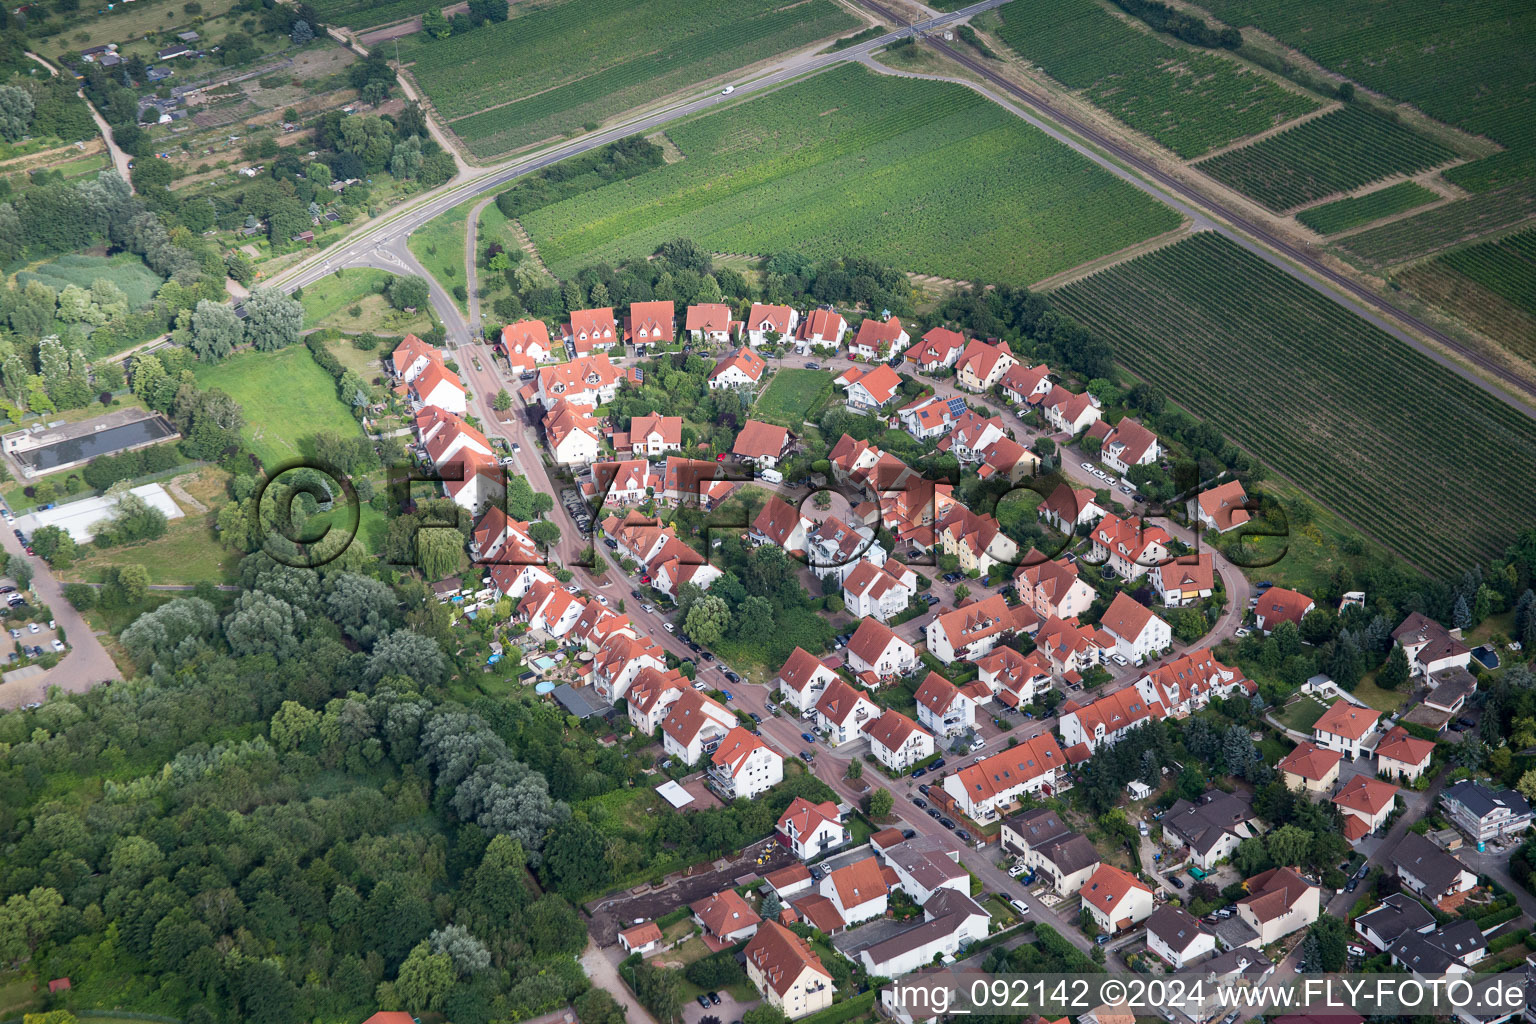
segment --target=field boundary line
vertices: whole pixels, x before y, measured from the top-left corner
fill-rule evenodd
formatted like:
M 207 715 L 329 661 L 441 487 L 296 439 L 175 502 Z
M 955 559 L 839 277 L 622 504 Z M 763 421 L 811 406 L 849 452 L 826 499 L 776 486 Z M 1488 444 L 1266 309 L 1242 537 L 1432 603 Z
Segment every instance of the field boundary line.
M 1225 145 L 1184 161 L 1187 166 L 1197 162 L 1221 156 L 1231 151 L 1261 142 L 1271 137 L 1343 108 L 1344 104 L 1336 100 L 1332 102 L 1325 101 L 1319 108 L 1253 135 L 1235 140 Z
M 1208 229 L 1198 227 L 1187 218 L 1180 226 L 1169 231 L 1126 247 L 1117 251 L 1057 273 L 1027 286 L 1031 292 L 1045 292 L 1065 286 L 1086 277 L 1182 240 L 1199 231 Z

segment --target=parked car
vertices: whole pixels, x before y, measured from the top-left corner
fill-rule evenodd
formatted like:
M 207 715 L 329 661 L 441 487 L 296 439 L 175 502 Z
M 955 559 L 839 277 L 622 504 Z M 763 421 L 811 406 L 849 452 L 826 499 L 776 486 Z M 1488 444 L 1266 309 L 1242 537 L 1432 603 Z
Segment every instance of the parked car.
M 918 787 L 920 793 L 925 795 L 929 794 L 931 787 L 927 784 L 923 784 Z
M 929 807 L 926 812 L 931 818 L 938 820 L 942 818 L 942 814 L 940 810 L 933 807 Z
M 946 817 L 941 816 L 939 820 L 941 825 L 950 830 L 954 831 L 957 827 L 954 821 Z
M 920 778 L 927 774 L 927 767 L 920 767 L 913 770 L 911 774 L 911 778 Z
M 804 740 L 809 743 L 816 743 L 816 736 L 810 732 L 806 732 L 802 732 L 801 737 Z
M 760 724 L 762 720 L 761 716 L 755 712 L 749 712 L 749 717 L 755 722 Z
M 728 690 L 723 690 L 721 691 L 723 699 L 727 702 L 731 702 L 734 698 L 732 693 Z
M 56 637 L 52 642 L 52 647 L 55 652 L 63 652 L 65 649 L 65 644 Z
M 667 622 L 663 624 L 663 628 L 669 633 L 676 633 L 675 625 L 671 622 Z
M 1100 946 L 1107 945 L 1111 938 L 1108 934 L 1100 934 L 1095 937 L 1095 944 Z
M 1022 900 L 1015 898 L 1010 898 L 1007 903 L 1017 912 L 1021 915 L 1029 915 L 1030 909 Z
M 925 809 L 928 807 L 928 803 L 924 800 L 920 798 L 913 798 L 913 805 L 919 809 Z
M 712 991 L 707 994 L 710 1005 L 720 1005 L 722 1000 L 718 992 Z
M 972 842 L 972 838 L 967 830 L 961 829 L 956 831 L 956 837 L 962 841 L 968 843 Z
M 732 671 L 728 670 L 724 670 L 724 676 L 731 682 L 736 683 L 740 682 L 740 677 Z
M 1017 878 L 1023 875 L 1027 870 L 1026 865 L 1021 862 L 1014 865 L 1009 868 L 1007 873 L 1011 877 Z
M 703 994 L 696 996 L 696 1000 L 700 1006 L 706 1009 L 710 1008 L 710 1002 L 707 996 Z
M 1185 888 L 1184 882 L 1178 876 L 1169 876 L 1168 881 L 1175 888 L 1181 890 Z

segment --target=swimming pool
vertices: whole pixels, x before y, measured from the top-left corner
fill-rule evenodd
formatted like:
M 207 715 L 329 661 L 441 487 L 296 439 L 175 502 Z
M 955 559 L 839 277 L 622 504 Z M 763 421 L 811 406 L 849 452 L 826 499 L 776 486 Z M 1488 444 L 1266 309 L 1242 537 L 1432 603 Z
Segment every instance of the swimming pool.
M 30 448 L 12 449 L 11 456 L 30 473 L 39 474 L 88 461 L 106 455 L 167 439 L 176 435 L 174 427 L 161 416 L 148 416 L 140 419 L 96 430 L 61 431 L 74 436 L 62 436 L 57 440 Z M 75 425 L 83 429 L 86 424 Z

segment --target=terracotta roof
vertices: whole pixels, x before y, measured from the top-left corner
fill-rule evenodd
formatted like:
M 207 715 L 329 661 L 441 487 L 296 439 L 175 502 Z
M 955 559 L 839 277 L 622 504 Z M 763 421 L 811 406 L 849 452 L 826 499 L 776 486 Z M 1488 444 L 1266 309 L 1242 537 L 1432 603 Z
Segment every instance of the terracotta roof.
M 845 865 L 831 872 L 829 877 L 838 895 L 838 900 L 845 911 L 888 895 L 888 888 L 877 857 L 871 856 L 862 860 Z
M 1042 409 L 1057 409 L 1061 417 L 1069 423 L 1075 423 L 1084 411 L 1094 408 L 1097 417 L 1096 409 L 1088 392 L 1074 393 L 1058 385 L 1054 385 L 1040 403 Z
M 601 442 L 601 426 L 584 407 L 577 405 L 562 397 L 546 413 L 544 426 L 551 448 L 559 447 L 572 433 L 583 432 L 595 440 Z
M 712 763 L 727 770 L 734 776 L 739 775 L 751 755 L 761 749 L 769 749 L 765 743 L 742 726 L 737 726 L 727 733 L 712 756 Z
M 901 384 L 901 378 L 887 363 L 881 363 L 867 370 L 856 366 L 847 371 L 839 378 L 845 388 L 851 387 L 856 384 L 864 388 L 877 404 L 883 405 L 894 397 Z
M 1123 591 L 1119 591 L 1100 619 L 1100 626 L 1122 639 L 1130 641 L 1140 637 L 1151 621 L 1157 617 L 1149 608 L 1138 602 Z
M 882 344 L 894 344 L 904 332 L 899 318 L 893 317 L 883 322 L 876 318 L 870 317 L 861 322 L 853 342 L 854 346 L 867 347 L 878 352 Z
M 1136 465 L 1146 452 L 1157 444 L 1157 436 L 1137 421 L 1129 417 L 1125 417 L 1111 429 L 1102 442 L 1101 453 L 1107 456 L 1113 454 L 1113 450 L 1117 445 L 1122 449 L 1118 456 L 1119 461 L 1128 465 Z
M 433 360 L 427 365 L 411 384 L 411 388 L 421 401 L 425 401 L 441 384 L 445 383 L 461 392 L 466 390 L 459 377 L 440 362 Z
M 747 329 L 751 331 L 777 330 L 783 336 L 788 333 L 790 318 L 793 312 L 789 306 L 754 303 L 750 309 L 747 320 Z
M 1024 784 L 1064 765 L 1066 759 L 1052 733 L 1046 732 L 1033 738 L 1019 742 L 1016 746 L 990 756 L 978 763 L 961 769 L 955 774 L 972 803 L 985 801 Z
M 732 450 L 733 454 L 743 458 L 780 457 L 787 443 L 789 431 L 785 428 L 776 425 L 749 419 L 738 434 Z
M 905 360 L 919 366 L 941 363 L 950 364 L 952 356 L 958 358 L 957 353 L 963 351 L 966 344 L 964 336 L 958 332 L 940 327 L 935 327 L 924 334 L 918 344 L 911 347 L 904 356 Z
M 926 707 L 932 712 L 941 715 L 951 707 L 960 694 L 958 689 L 948 680 L 931 670 L 915 693 L 915 702 L 918 707 Z
M 1354 843 L 1371 833 L 1371 826 L 1362 818 L 1356 815 L 1346 814 L 1343 818 L 1341 832 L 1348 841 Z
M 816 705 L 817 711 L 831 721 L 839 725 L 843 724 L 862 702 L 873 705 L 866 694 L 858 690 L 840 677 L 830 682 Z
M 1135 686 L 1128 686 L 1098 698 L 1085 705 L 1077 705 L 1072 701 L 1065 702 L 1057 711 L 1062 717 L 1075 713 L 1084 733 L 1090 737 L 1095 736 L 1097 726 L 1103 725 L 1106 737 L 1152 718 L 1161 719 L 1167 717 L 1167 710 L 1160 700 L 1148 702 Z
M 1265 631 L 1272 631 L 1282 622 L 1290 622 L 1298 624 L 1314 603 L 1310 597 L 1295 591 L 1280 587 L 1272 587 L 1259 597 L 1254 613 Z
M 652 342 L 656 340 L 671 341 L 675 336 L 675 306 L 672 300 L 656 300 L 631 303 L 629 318 L 629 329 L 631 338 L 638 340 L 638 335 L 643 328 L 647 333 L 647 341 Z
M 1374 816 L 1394 802 L 1398 791 L 1396 787 L 1382 780 L 1369 776 L 1359 774 L 1352 777 L 1333 798 L 1332 802 L 1342 808 L 1359 811 L 1367 815 Z
M 1132 563 L 1139 565 L 1153 543 L 1166 548 L 1172 538 L 1160 526 L 1145 524 L 1140 517 L 1132 516 L 1124 519 L 1111 515 L 1107 515 L 1093 528 L 1092 537 L 1095 544 L 1120 555 Z
M 631 443 L 646 439 L 650 433 L 660 433 L 664 444 L 680 444 L 682 439 L 682 416 L 665 416 L 653 413 L 649 415 L 631 418 L 629 431 Z
M 392 353 L 391 360 L 398 373 L 403 373 L 419 358 L 425 357 L 429 362 L 442 361 L 438 350 L 412 333 L 405 336 Z
M 622 374 L 614 365 L 605 351 L 593 355 L 582 356 L 567 362 L 538 369 L 540 390 L 545 396 L 554 397 L 561 395 L 579 394 L 591 390 L 595 390 L 614 385 Z
M 1043 363 L 1029 368 L 1021 364 L 1016 364 L 1007 370 L 999 382 L 1000 389 L 1023 396 L 1026 401 L 1049 375 L 1049 368 Z
M 709 379 L 713 380 L 732 367 L 739 369 L 754 382 L 758 381 L 764 372 L 765 362 L 746 345 L 734 352 L 727 355 L 718 362 L 709 375 Z
M 1386 757 L 1409 764 L 1419 765 L 1432 755 L 1436 744 L 1432 741 L 1414 737 L 1403 726 L 1396 726 L 1388 732 L 1378 744 L 1375 751 L 1378 757 Z
M 798 862 L 787 867 L 772 872 L 764 876 L 764 881 L 776 890 L 813 880 L 808 866 Z
M 842 316 L 833 310 L 819 308 L 812 311 L 801 321 L 797 330 L 798 340 L 813 340 L 817 338 L 824 340 L 835 340 L 845 326 Z
M 717 702 L 691 687 L 676 700 L 662 723 L 663 730 L 682 746 L 688 747 L 701 730 L 711 721 L 725 729 L 725 723 L 736 721 L 734 715 Z
M 410 1013 L 402 1011 L 378 1011 L 365 1020 L 362 1024 L 414 1024 L 414 1018 Z
M 1066 523 L 1075 523 L 1084 510 L 1091 506 L 1098 508 L 1095 492 L 1086 488 L 1075 489 L 1066 483 L 1062 483 L 1038 506 L 1041 513 L 1050 512 Z
M 830 899 L 816 892 L 792 899 L 791 905 L 806 921 L 819 930 L 829 935 L 846 928 L 846 923 Z
M 1322 781 L 1342 759 L 1342 753 L 1318 746 L 1310 741 L 1303 741 L 1289 754 L 1276 765 L 1277 769 L 1313 781 Z
M 690 305 L 686 310 L 685 329 L 689 331 L 699 331 L 712 333 L 729 331 L 731 322 L 731 311 L 728 305 L 720 303 Z
M 1193 563 L 1185 562 L 1186 555 L 1176 560 L 1160 566 L 1157 569 L 1163 592 L 1180 592 L 1214 590 L 1214 557 L 1209 551 L 1197 554 Z
M 552 348 L 546 324 L 542 321 L 528 319 L 504 326 L 501 333 L 501 345 L 509 360 L 515 368 L 532 367 L 537 361 L 537 356 L 530 351 L 535 348 L 545 355 L 549 354 Z
M 892 640 L 899 639 L 893 630 L 873 618 L 864 618 L 846 646 L 849 653 L 857 656 L 866 663 L 873 665 L 887 649 Z
M 956 364 L 957 371 L 968 369 L 978 378 L 984 380 L 993 372 L 1000 360 L 1013 358 L 1006 345 L 1001 343 L 989 344 L 979 339 L 973 339 L 967 346 Z
M 796 981 L 808 970 L 820 975 L 830 983 L 832 976 L 803 938 L 778 923 L 770 921 L 764 923 L 743 951 L 747 961 L 761 972 L 767 984 L 782 996 L 788 992 Z
M 1236 685 L 1251 693 L 1257 692 L 1256 684 L 1242 676 L 1240 671 L 1230 668 L 1217 660 L 1210 648 L 1189 651 L 1152 671 L 1150 676 L 1159 694 L 1163 695 L 1172 703 L 1182 703 L 1202 693 L 1208 696 L 1215 689 Z
M 869 596 L 878 600 L 895 587 L 902 585 L 902 581 L 883 567 L 866 560 L 861 560 L 844 580 L 843 587 L 846 593 L 858 596 Z
M 1257 919 L 1262 923 L 1281 917 L 1312 887 L 1290 867 L 1281 865 L 1248 879 L 1249 895 L 1238 902 L 1249 907 Z
M 570 326 L 574 335 L 585 334 L 589 337 L 601 337 L 605 331 L 610 339 L 617 340 L 617 323 L 612 306 L 590 309 L 570 311 Z
M 699 918 L 709 932 L 719 937 L 723 937 L 755 924 L 761 923 L 761 919 L 742 896 L 733 889 L 726 889 L 691 904 L 690 908 Z
M 891 751 L 897 751 L 909 740 L 914 733 L 927 733 L 919 725 L 906 716 L 894 710 L 887 710 L 879 717 L 866 724 L 863 731 L 869 736 L 871 743 L 878 743 Z
M 830 672 L 819 658 L 797 645 L 778 673 L 779 678 L 797 692 L 803 692 L 812 679 L 819 674 L 823 675 Z
M 836 806 L 831 802 L 813 803 L 802 797 L 796 797 L 777 821 L 777 830 L 787 834 L 793 826 L 794 835 L 802 837 L 812 834 L 824 823 L 831 823 L 841 828 L 840 819 Z
M 1219 531 L 1225 531 L 1250 521 L 1251 513 L 1241 507 L 1248 499 L 1240 480 L 1230 480 L 1203 492 L 1196 497 L 1201 511 L 1214 522 Z
M 1320 731 L 1357 741 L 1372 731 L 1381 714 L 1373 709 L 1359 707 L 1340 697 L 1314 724 L 1314 730 Z
M 632 949 L 642 947 L 654 942 L 659 942 L 662 938 L 662 931 L 654 921 L 649 921 L 622 931 L 619 934 Z
M 1106 913 L 1113 913 L 1128 894 L 1135 889 L 1151 895 L 1152 889 L 1130 873 L 1112 864 L 1101 863 L 1080 889 L 1080 895 L 1083 901 Z

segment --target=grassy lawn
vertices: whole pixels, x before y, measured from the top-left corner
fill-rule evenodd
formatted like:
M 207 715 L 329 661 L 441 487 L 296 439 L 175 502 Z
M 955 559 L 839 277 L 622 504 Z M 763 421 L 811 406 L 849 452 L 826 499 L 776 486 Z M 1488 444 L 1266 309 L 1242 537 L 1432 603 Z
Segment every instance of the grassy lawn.
M 29 975 L 18 972 L 0 973 L 0 1014 L 6 1019 L 20 1015 L 24 1011 L 32 1009 L 38 998 L 34 990 L 35 982 Z
M 371 380 L 381 375 L 383 370 L 382 361 L 389 352 L 388 344 L 382 344 L 371 350 L 363 350 L 356 348 L 347 338 L 328 343 L 327 348 L 344 367 L 356 371 L 367 380 Z
M 18 286 L 30 280 L 39 280 L 58 291 L 71 283 L 88 290 L 96 279 L 108 279 L 122 289 L 132 309 L 138 309 L 151 301 L 163 280 L 138 258 L 129 254 L 107 257 L 69 252 L 53 260 L 17 274 Z
M 431 327 L 431 317 L 425 310 L 411 315 L 392 309 L 379 290 L 391 275 L 387 271 L 365 268 L 339 270 L 304 289 L 301 301 L 305 310 L 305 328 L 328 326 L 355 333 L 366 331 L 382 332 L 402 335 L 409 331 L 423 332 Z M 350 312 L 355 306 L 360 313 L 354 317 Z
M 479 196 L 450 210 L 429 222 L 411 234 L 407 243 L 411 251 L 434 278 L 452 295 L 456 286 L 465 286 L 467 269 L 464 264 L 464 251 L 466 242 L 468 213 Z M 467 313 L 467 302 L 454 295 L 455 302 L 461 312 Z
M 307 438 L 325 429 L 346 435 L 360 430 L 356 420 L 336 396 L 334 381 L 314 361 L 305 347 L 296 345 L 273 353 L 242 352 L 218 364 L 198 366 L 195 371 L 200 387 L 217 387 L 231 395 L 243 407 L 246 419 L 245 436 L 251 448 L 269 470 L 308 452 Z
M 1410 690 L 1406 687 L 1399 691 L 1386 690 L 1376 685 L 1375 678 L 1377 673 L 1371 672 L 1364 677 L 1353 691 L 1353 695 L 1375 709 L 1384 712 L 1396 712 L 1406 703 Z
M 1293 701 L 1276 715 L 1277 720 L 1297 731 L 1308 733 L 1327 708 L 1312 697 L 1302 696 Z
M 103 550 L 88 546 L 82 549 L 87 555 L 78 559 L 61 576 L 74 581 L 99 582 L 106 568 L 134 563 L 146 566 L 151 584 L 193 584 L 204 581 L 222 583 L 231 581 L 242 554 L 219 543 L 212 528 L 213 512 L 200 515 L 189 512 L 185 517 L 171 521 L 164 536 L 153 541 Z M 211 509 L 224 500 L 228 473 L 209 466 L 183 485 L 188 493 Z
M 1314 513 L 1311 523 L 1302 525 L 1287 517 L 1288 536 L 1274 538 L 1255 538 L 1245 543 L 1249 562 L 1276 560 L 1272 565 L 1243 570 L 1253 582 L 1268 580 L 1278 585 L 1309 594 L 1314 593 L 1325 585 L 1340 566 L 1348 566 L 1353 572 L 1362 569 L 1372 556 L 1389 557 L 1385 551 L 1368 540 L 1329 510 L 1306 498 L 1289 482 L 1272 475 L 1262 485 L 1263 490 L 1277 498 L 1289 510 L 1296 501 L 1306 501 Z M 1349 555 L 1344 548 L 1345 538 L 1359 538 L 1365 545 L 1363 555 Z
M 827 371 L 789 368 L 779 370 L 756 402 L 754 413 L 758 418 L 784 426 L 795 428 L 811 418 L 811 414 L 822 406 L 832 393 L 833 374 Z

